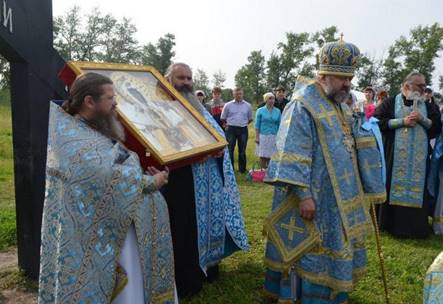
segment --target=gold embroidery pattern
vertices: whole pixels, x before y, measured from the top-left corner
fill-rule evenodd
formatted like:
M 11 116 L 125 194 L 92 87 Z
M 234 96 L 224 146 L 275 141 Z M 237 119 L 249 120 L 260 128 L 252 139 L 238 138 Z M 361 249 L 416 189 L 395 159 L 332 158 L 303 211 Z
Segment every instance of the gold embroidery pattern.
M 294 195 L 291 195 L 265 220 L 264 227 L 264 233 L 268 240 L 274 244 L 282 258 L 282 263 L 274 262 L 268 259 L 265 259 L 267 265 L 271 268 L 287 273 L 294 262 L 310 249 L 320 243 L 320 236 L 318 231 L 312 221 L 303 221 L 308 231 L 309 236 L 295 248 L 288 250 L 278 233 L 273 227 L 278 223 L 282 216 L 292 210 L 298 213 L 299 201 Z M 292 237 L 294 232 L 302 233 L 305 230 L 301 228 L 295 229 L 295 217 L 291 228 L 293 232 Z
M 353 277 L 351 281 L 346 281 L 338 280 L 330 276 L 326 273 L 315 273 L 307 272 L 302 269 L 298 266 L 296 266 L 296 272 L 300 277 L 309 281 L 315 282 L 317 284 L 327 286 L 334 290 L 338 290 L 348 292 L 352 291 L 354 286 L 356 282 L 366 274 L 367 268 L 363 267 L 354 269 L 353 273 Z
M 361 137 L 356 139 L 356 147 L 357 149 L 368 148 L 376 147 L 377 145 L 376 141 L 374 137 Z
M 355 149 L 351 150 L 351 159 L 354 170 L 354 174 L 356 181 L 358 193 L 355 197 L 349 200 L 345 201 L 341 198 L 340 188 L 332 157 L 329 151 L 326 138 L 326 133 L 323 125 L 318 118 L 317 113 L 311 105 L 302 96 L 300 99 L 304 106 L 311 114 L 317 127 L 321 147 L 333 188 L 334 194 L 338 205 L 346 236 L 348 238 L 358 237 L 366 234 L 370 225 L 367 219 L 364 224 L 358 225 L 355 227 L 350 228 L 349 222 L 346 215 L 345 206 L 349 203 L 352 205 L 358 205 L 354 208 L 361 208 L 364 210 L 366 219 L 370 218 L 369 217 L 368 209 L 364 207 L 363 203 L 364 201 L 364 193 L 359 174 Z M 321 87 L 316 82 L 315 85 L 322 98 L 327 102 L 335 109 L 334 105 L 332 103 L 325 95 Z M 339 125 L 343 133 L 346 132 L 342 129 L 346 123 L 344 115 L 336 115 L 342 121 Z
M 284 151 L 279 151 L 272 156 L 272 161 L 292 162 L 290 163 L 295 162 L 304 164 L 309 166 L 312 162 L 312 159 L 308 157 L 299 154 L 283 152 Z

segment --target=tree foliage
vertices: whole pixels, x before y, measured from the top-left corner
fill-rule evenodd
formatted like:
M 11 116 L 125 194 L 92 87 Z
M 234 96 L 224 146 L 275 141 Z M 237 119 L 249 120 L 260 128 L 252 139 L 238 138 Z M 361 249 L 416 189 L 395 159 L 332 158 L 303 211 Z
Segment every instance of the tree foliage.
M 435 69 L 435 59 L 439 56 L 439 52 L 443 49 L 443 29 L 437 22 L 430 26 L 419 26 L 411 29 L 409 37 L 400 36 L 389 49 L 389 53 L 383 64 L 383 74 L 384 82 L 388 88 L 391 95 L 397 93 L 402 81 L 406 75 L 412 71 L 418 71 L 425 75 L 427 84 L 432 85 L 432 74 Z
M 174 47 L 176 46 L 175 39 L 175 35 L 168 33 L 164 37 L 160 37 L 156 45 L 149 43 L 143 46 L 141 56 L 141 64 L 152 65 L 157 69 L 163 74 L 165 73 L 167 68 L 172 64 L 172 59 L 175 55 Z
M 196 90 L 200 90 L 204 91 L 205 95 L 208 96 L 209 96 L 210 91 L 209 84 L 209 78 L 204 70 L 200 69 L 198 69 L 194 72 L 193 79 L 193 85 Z
M 130 19 L 124 17 L 120 20 L 110 14 L 105 15 L 96 8 L 84 17 L 79 7 L 75 5 L 63 15 L 54 18 L 54 46 L 65 60 L 97 61 L 102 62 L 127 63 L 152 65 L 162 73 L 164 73 L 175 55 L 175 36 L 169 33 L 160 38 L 156 44 L 148 43 L 145 45 L 140 45 L 135 37 L 137 29 Z
M 362 90 L 368 86 L 379 87 L 383 85 L 382 81 L 382 77 L 383 61 L 377 59 L 373 57 L 371 58 L 364 54 L 360 58 L 356 71 L 357 85 L 357 89 Z
M 218 87 L 223 88 L 226 80 L 226 75 L 227 74 L 223 73 L 220 69 L 213 74 L 213 78 L 212 82 L 214 87 Z
M 244 98 L 250 102 L 256 103 L 260 103 L 265 90 L 265 58 L 261 51 L 252 51 L 248 59 L 248 63 L 240 68 L 235 76 L 235 80 L 236 86 L 241 87 L 244 92 Z
M 278 43 L 277 50 L 271 54 L 270 58 L 266 63 L 267 71 L 266 84 L 269 89 L 273 88 L 279 85 L 289 88 L 293 86 L 297 75 L 309 76 L 313 76 L 314 65 L 310 61 L 314 51 L 314 47 L 311 45 L 310 34 L 308 33 L 296 33 L 288 32 L 286 35 L 286 41 Z

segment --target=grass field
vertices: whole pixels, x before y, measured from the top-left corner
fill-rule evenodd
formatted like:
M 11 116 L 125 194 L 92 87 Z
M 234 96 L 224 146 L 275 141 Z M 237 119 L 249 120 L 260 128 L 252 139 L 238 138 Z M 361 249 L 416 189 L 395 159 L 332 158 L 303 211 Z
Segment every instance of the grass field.
M 237 176 L 241 194 L 242 207 L 251 249 L 247 252 L 236 253 L 222 262 L 220 278 L 217 282 L 205 285 L 201 293 L 192 299 L 181 303 L 195 304 L 200 303 L 268 303 L 261 297 L 264 269 L 263 259 L 265 242 L 262 236 L 262 222 L 271 209 L 272 187 L 262 184 L 255 184 L 246 180 L 244 175 Z M 391 303 L 398 303 L 417 304 L 422 302 L 423 280 L 426 270 L 436 256 L 443 248 L 443 238 L 434 236 L 425 241 L 399 240 L 383 234 L 382 241 L 391 299 Z M 15 244 L 15 218 L 12 161 L 12 145 L 10 108 L 6 102 L 2 102 L 4 96 L 0 94 L 0 245 L 0 250 Z M 384 298 L 374 238 L 370 236 L 368 244 L 369 267 L 367 276 L 359 282 L 355 291 L 351 293 L 350 303 L 373 304 L 384 303 Z M 26 283 L 20 274 L 10 274 L 2 277 L 0 269 L 0 288 L 35 289 L 35 284 Z M 255 159 L 254 154 L 253 133 L 251 132 L 248 147 L 248 163 L 250 167 Z
M 15 215 L 14 194 L 13 171 L 12 135 L 11 118 L 11 114 L 8 91 L 0 91 L 0 250 L 15 244 L 16 240 Z

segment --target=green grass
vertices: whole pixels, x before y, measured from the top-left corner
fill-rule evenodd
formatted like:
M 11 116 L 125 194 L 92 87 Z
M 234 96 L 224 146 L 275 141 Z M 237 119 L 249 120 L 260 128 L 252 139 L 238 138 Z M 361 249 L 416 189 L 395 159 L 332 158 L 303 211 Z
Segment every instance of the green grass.
M 13 165 L 12 137 L 11 114 L 9 92 L 7 91 L 0 91 L 0 250 L 16 244 L 16 235 L 15 212 Z
M 262 226 L 264 218 L 268 215 L 271 209 L 272 187 L 262 184 L 251 183 L 247 180 L 245 175 L 237 175 L 241 196 L 242 207 L 251 249 L 247 252 L 238 252 L 221 263 L 220 279 L 212 284 L 206 284 L 200 294 L 190 300 L 180 302 L 186 304 L 209 303 L 218 303 L 222 304 L 231 303 L 268 303 L 262 297 L 262 287 L 265 269 L 263 262 L 265 242 L 262 236 Z M 396 239 L 388 235 L 382 234 L 382 243 L 392 304 L 398 303 L 417 304 L 422 302 L 423 280 L 426 270 L 437 255 L 443 248 L 443 237 L 433 236 L 427 240 L 417 241 Z M 15 221 L 12 158 L 12 145 L 10 111 L 10 107 L 0 99 L 0 250 L 15 243 Z M 384 296 L 374 238 L 371 236 L 368 241 L 368 275 L 358 283 L 355 291 L 351 293 L 350 303 L 370 304 L 384 303 Z M 10 288 L 17 288 L 23 290 L 36 290 L 36 284 L 25 279 L 18 271 L 0 273 L 0 289 Z M 255 146 L 254 141 L 254 134 L 251 127 L 247 151 L 249 168 L 255 160 L 254 154 Z

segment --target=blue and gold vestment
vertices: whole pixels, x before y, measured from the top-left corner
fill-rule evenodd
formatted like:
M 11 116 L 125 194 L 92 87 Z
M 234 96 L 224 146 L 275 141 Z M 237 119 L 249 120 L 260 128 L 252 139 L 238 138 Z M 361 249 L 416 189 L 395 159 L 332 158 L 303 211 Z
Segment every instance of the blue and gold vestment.
M 66 113 L 56 103 L 51 103 L 48 136 L 48 146 L 46 180 L 46 192 L 43 217 L 39 288 L 39 303 L 109 303 L 124 280 L 117 279 L 126 273 L 118 264 L 118 259 L 130 225 L 134 225 L 138 243 L 138 249 L 143 277 L 145 303 L 174 303 L 174 278 L 172 245 L 166 204 L 160 193 L 156 191 L 152 176 L 143 175 L 138 158 L 135 154 L 91 128 L 84 122 Z
M 293 101 L 285 107 L 277 139 L 277 153 L 273 155 L 265 181 L 276 186 L 273 199 L 272 212 L 265 222 L 265 233 L 268 238 L 265 261 L 268 268 L 268 274 L 264 289 L 283 300 L 294 299 L 294 291 L 285 290 L 284 284 L 271 281 L 275 279 L 284 281 L 294 273 L 303 280 L 330 288 L 336 294 L 352 290 L 356 281 L 365 273 L 367 263 L 365 241 L 369 225 L 368 202 L 383 202 L 386 196 L 384 187 L 382 169 L 382 155 L 370 127 L 366 126 L 365 130 L 357 132 L 351 115 L 346 106 L 337 104 L 326 97 L 321 87 L 316 82 L 299 79 L 296 85 Z M 312 223 L 301 218 L 298 211 L 298 202 L 310 197 L 315 201 L 316 212 Z

